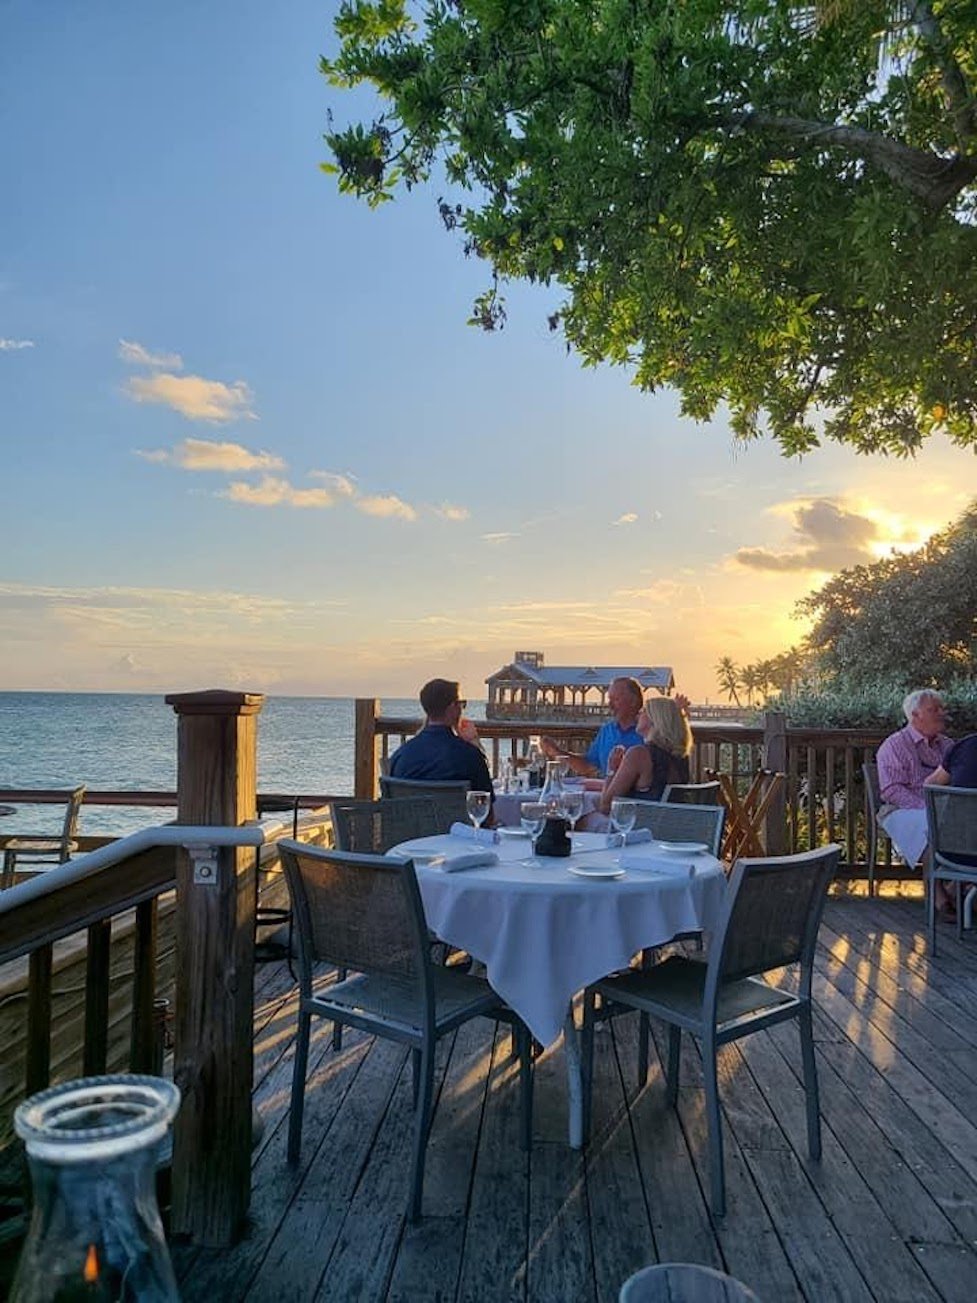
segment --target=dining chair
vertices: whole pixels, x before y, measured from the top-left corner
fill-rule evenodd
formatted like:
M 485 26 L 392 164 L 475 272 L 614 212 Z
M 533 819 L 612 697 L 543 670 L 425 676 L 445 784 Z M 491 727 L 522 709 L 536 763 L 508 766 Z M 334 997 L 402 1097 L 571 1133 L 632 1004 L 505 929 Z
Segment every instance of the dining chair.
M 962 940 L 963 931 L 962 884 L 977 885 L 977 789 L 934 785 L 924 787 L 929 844 L 931 861 L 926 878 L 927 921 L 930 954 L 936 956 L 936 932 L 935 881 L 939 879 L 946 883 L 954 883 L 956 887 L 957 937 Z
M 722 801 L 720 786 L 718 780 L 709 782 L 680 784 L 670 784 L 665 787 L 661 798 L 664 803 L 672 803 L 697 804 L 711 806 L 721 805 Z
M 0 890 L 13 886 L 17 873 L 26 874 L 41 873 L 69 860 L 78 847 L 75 839 L 86 788 L 83 784 L 71 792 L 66 809 L 60 837 L 27 834 L 10 838 L 4 849 L 2 876 L 0 880 Z
M 330 808 L 335 849 L 347 852 L 383 854 L 399 843 L 415 838 L 436 835 L 444 830 L 439 826 L 438 807 L 435 800 L 425 795 L 391 799 L 372 800 L 340 798 L 331 803 Z
M 726 1274 L 703 1265 L 688 1263 L 666 1263 L 646 1267 L 635 1273 L 623 1283 L 617 1303 L 760 1303 L 757 1295 L 740 1281 Z
M 466 795 L 471 786 L 468 780 L 435 781 L 431 780 L 416 780 L 380 775 L 381 798 L 398 799 L 427 797 L 434 801 L 437 807 L 438 826 L 435 832 L 446 833 L 452 824 L 457 821 L 467 822 Z
M 351 854 L 286 840 L 279 843 L 296 920 L 300 977 L 300 1000 L 289 1118 L 288 1160 L 296 1163 L 300 1152 L 311 1019 L 321 1016 L 410 1047 L 415 1112 L 408 1208 L 411 1222 L 421 1217 L 425 1153 L 432 1115 L 436 1042 L 477 1015 L 511 1022 L 519 1051 L 523 1149 L 531 1146 L 532 1066 L 528 1029 L 483 978 L 431 963 L 422 903 L 413 863 L 377 855 Z M 316 980 L 315 968 L 323 963 L 355 974 L 332 985 Z
M 683 841 L 704 843 L 713 855 L 719 856 L 722 843 L 726 812 L 723 805 L 707 805 L 667 803 L 663 800 L 659 802 L 645 801 L 635 801 L 636 817 L 635 828 L 648 828 L 656 840 L 678 842 Z
M 760 768 L 754 775 L 746 794 L 741 797 L 735 776 L 724 772 L 707 771 L 708 777 L 720 783 L 723 803 L 727 806 L 729 816 L 726 827 L 723 858 L 731 863 L 744 856 L 758 857 L 764 855 L 764 822 L 769 808 L 786 779 L 785 773 Z
M 651 969 L 630 969 L 603 979 L 585 990 L 582 1052 L 584 1064 L 584 1130 L 589 1130 L 592 1091 L 595 1004 L 598 994 L 604 1004 L 604 1017 L 631 1010 L 663 1020 L 668 1026 L 667 1101 L 676 1104 L 682 1031 L 689 1032 L 701 1041 L 711 1175 L 711 1208 L 718 1217 L 725 1212 L 724 1168 L 717 1066 L 718 1047 L 790 1018 L 798 1020 L 806 1101 L 808 1146 L 812 1158 L 820 1157 L 820 1116 L 812 1028 L 811 993 L 814 951 L 828 886 L 837 868 L 841 847 L 833 846 L 785 857 L 738 860 L 733 871 L 722 916 L 705 961 L 675 955 Z M 766 984 L 761 975 L 792 965 L 800 968 L 796 993 Z

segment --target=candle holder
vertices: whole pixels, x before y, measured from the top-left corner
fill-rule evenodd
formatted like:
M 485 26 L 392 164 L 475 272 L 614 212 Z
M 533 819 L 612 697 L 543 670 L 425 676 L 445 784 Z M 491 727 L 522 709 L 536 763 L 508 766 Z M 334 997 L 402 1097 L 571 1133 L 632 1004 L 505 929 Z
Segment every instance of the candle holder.
M 179 1296 L 156 1201 L 155 1177 L 159 1148 L 179 1107 L 180 1095 L 175 1083 L 153 1076 L 119 1075 L 85 1078 L 64 1083 L 30 1097 L 15 1110 L 15 1129 L 25 1142 L 33 1190 L 33 1214 L 11 1292 L 11 1303 L 110 1303 L 178 1303 Z

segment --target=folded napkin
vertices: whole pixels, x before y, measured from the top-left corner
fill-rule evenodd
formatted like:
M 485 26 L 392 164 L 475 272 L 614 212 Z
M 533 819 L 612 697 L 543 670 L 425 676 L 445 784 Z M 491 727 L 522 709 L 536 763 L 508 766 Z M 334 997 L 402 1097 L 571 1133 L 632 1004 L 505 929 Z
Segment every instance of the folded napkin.
M 626 834 L 610 833 L 607 837 L 607 844 L 609 848 L 634 845 L 653 841 L 651 829 L 644 828 L 642 829 L 634 829 Z
M 491 845 L 497 843 L 500 839 L 498 832 L 493 829 L 481 828 L 477 829 L 472 825 L 460 822 L 453 822 L 449 830 L 449 835 L 477 842 L 482 845 Z
M 494 865 L 499 863 L 499 857 L 494 851 L 475 851 L 446 857 L 442 860 L 433 863 L 432 867 L 435 867 L 446 873 L 461 871 L 474 868 Z

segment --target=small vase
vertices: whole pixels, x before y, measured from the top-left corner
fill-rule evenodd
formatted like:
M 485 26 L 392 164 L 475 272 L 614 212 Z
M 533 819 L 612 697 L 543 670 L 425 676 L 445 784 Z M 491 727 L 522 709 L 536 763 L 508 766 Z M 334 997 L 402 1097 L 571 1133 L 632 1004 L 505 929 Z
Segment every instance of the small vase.
M 33 1214 L 11 1293 L 11 1303 L 71 1303 L 76 1300 L 128 1303 L 178 1303 L 179 1296 L 156 1201 L 155 1178 L 158 1151 L 179 1106 L 179 1089 L 169 1080 L 150 1076 L 118 1075 L 73 1080 L 34 1095 L 16 1108 L 15 1129 L 26 1145 L 33 1190 Z

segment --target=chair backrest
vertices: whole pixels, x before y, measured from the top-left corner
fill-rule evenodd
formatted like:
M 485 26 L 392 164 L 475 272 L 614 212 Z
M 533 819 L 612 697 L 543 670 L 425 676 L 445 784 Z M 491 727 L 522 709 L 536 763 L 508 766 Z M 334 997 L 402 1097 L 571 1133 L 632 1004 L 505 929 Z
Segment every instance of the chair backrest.
M 467 820 L 466 795 L 471 786 L 468 780 L 435 781 L 431 780 L 417 780 L 380 776 L 381 797 L 389 799 L 428 797 L 435 802 L 438 813 L 438 826 L 436 831 L 440 833 L 447 832 L 453 822 Z
M 664 788 L 661 800 L 665 803 L 678 803 L 717 806 L 721 804 L 721 796 L 720 785 L 718 781 L 691 784 L 670 784 Z
M 733 868 L 724 912 L 710 949 L 707 993 L 721 983 L 800 963 L 803 971 L 802 984 L 809 990 L 814 948 L 829 883 L 836 871 L 841 849 L 837 844 L 811 851 L 784 857 L 740 859 Z
M 72 842 L 76 836 L 80 817 L 80 812 L 87 788 L 83 785 L 73 790 L 69 798 L 62 827 L 60 853 L 61 863 L 65 862 L 70 858 Z
M 933 785 L 924 787 L 930 848 L 940 860 L 959 860 L 962 867 L 969 869 L 977 863 L 977 789 Z
M 362 973 L 400 978 L 408 991 L 413 986 L 419 1005 L 431 996 L 426 924 L 412 863 L 378 855 L 350 854 L 284 839 L 278 842 L 292 904 L 299 945 L 300 978 L 303 994 L 311 990 L 313 965 L 323 963 Z
M 874 823 L 882 804 L 879 784 L 878 767 L 876 761 L 865 761 L 862 766 L 865 791 L 866 809 L 866 817 Z
M 725 806 L 688 805 L 646 801 L 636 801 L 636 828 L 648 828 L 657 840 L 698 842 L 706 844 L 713 855 L 719 856 L 722 840 L 726 811 Z
M 383 854 L 399 843 L 413 838 L 436 835 L 439 831 L 437 804 L 429 796 L 374 801 L 366 800 L 340 799 L 330 805 L 335 848 L 344 852 Z

